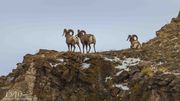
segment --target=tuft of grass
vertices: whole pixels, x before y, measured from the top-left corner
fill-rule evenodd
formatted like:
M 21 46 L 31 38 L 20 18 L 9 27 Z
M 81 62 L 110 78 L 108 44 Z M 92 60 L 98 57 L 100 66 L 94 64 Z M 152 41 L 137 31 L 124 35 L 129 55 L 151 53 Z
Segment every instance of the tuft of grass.
M 163 72 L 163 73 L 168 71 L 169 70 L 165 67 L 160 67 L 159 66 L 158 71 Z
M 152 68 L 150 67 L 146 67 L 141 70 L 141 75 L 144 76 L 152 77 L 154 73 L 153 72 Z

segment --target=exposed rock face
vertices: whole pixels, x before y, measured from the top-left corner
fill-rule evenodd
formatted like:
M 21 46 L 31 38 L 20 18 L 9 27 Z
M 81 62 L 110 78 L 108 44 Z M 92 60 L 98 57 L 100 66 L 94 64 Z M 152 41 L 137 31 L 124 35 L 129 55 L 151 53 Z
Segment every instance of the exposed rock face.
M 6 92 L 6 96 L 0 101 L 6 101 L 14 99 L 19 100 L 23 99 L 24 100 L 31 100 L 33 99 L 35 101 L 35 99 L 38 99 L 34 96 L 33 95 L 33 91 L 36 78 L 36 69 L 34 67 L 34 63 L 32 62 L 29 67 L 25 74 L 23 75 L 19 75 L 19 77 L 15 78 L 13 77 L 11 78 L 14 78 L 15 81 L 17 81 L 11 88 L 11 89 Z M 14 79 L 10 80 L 12 81 Z M 24 79 L 22 80 L 19 79 Z
M 180 53 L 179 55 L 180 47 L 180 16 L 177 17 L 172 19 L 171 23 L 166 25 L 160 29 L 157 33 L 157 37 L 144 44 L 142 48 L 137 50 L 127 49 L 128 50 L 114 51 L 104 52 L 93 54 L 67 53 L 50 50 L 41 50 L 36 54 L 32 55 L 28 53 L 24 58 L 23 62 L 17 64 L 17 68 L 12 71 L 9 75 L 0 77 L 0 100 L 5 101 L 65 101 L 180 101 Z

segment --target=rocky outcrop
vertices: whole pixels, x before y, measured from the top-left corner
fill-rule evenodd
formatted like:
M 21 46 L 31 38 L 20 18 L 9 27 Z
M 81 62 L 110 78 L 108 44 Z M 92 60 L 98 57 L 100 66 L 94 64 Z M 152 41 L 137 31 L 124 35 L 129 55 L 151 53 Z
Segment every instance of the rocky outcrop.
M 101 53 L 91 54 L 69 53 L 42 49 L 37 53 L 33 55 L 29 54 L 25 55 L 23 62 L 17 64 L 17 68 L 13 70 L 9 75 L 0 77 L 0 100 L 3 101 L 72 101 L 180 101 L 180 57 L 179 53 L 180 47 L 179 48 L 180 40 L 180 16 L 172 19 L 171 23 L 166 25 L 160 29 L 157 33 L 157 37 L 143 44 L 142 48 L 137 50 L 131 49 L 117 51 L 99 52 Z

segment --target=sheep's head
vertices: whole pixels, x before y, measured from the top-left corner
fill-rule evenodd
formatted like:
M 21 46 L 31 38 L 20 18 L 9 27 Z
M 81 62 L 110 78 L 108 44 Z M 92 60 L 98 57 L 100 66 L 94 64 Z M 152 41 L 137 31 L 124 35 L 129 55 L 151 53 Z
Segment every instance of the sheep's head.
M 83 36 L 83 34 L 78 28 L 77 33 L 78 38 L 79 37 Z
M 138 40 L 138 36 L 135 34 L 132 35 L 132 40 Z
M 127 42 L 129 39 L 130 42 L 138 40 L 138 36 L 135 34 L 131 34 L 133 35 L 129 35 L 127 39 Z

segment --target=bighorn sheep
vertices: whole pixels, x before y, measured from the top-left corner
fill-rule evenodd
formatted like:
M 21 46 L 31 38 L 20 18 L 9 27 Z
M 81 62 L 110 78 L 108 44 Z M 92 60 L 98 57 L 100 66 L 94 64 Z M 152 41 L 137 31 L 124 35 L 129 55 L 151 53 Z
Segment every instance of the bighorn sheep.
M 72 47 L 74 47 L 73 51 L 74 53 L 76 46 L 75 48 L 76 43 L 77 45 L 79 48 L 79 49 L 81 53 L 81 49 L 79 43 L 79 38 L 76 36 L 72 36 L 74 35 L 74 31 L 72 29 L 66 30 L 68 29 L 64 29 L 63 36 L 65 35 L 66 41 L 66 43 L 68 47 L 68 51 L 72 51 Z M 71 32 L 72 34 L 73 35 L 70 34 Z
M 94 52 L 96 52 L 96 48 L 95 47 L 96 43 L 96 39 L 94 35 L 90 34 L 87 34 L 86 31 L 82 30 L 78 30 L 78 34 L 76 35 L 80 38 L 83 48 L 83 54 L 84 52 L 84 47 L 86 47 L 86 52 L 89 53 L 91 49 L 91 44 L 93 44 L 94 50 Z M 89 46 L 89 51 L 88 49 Z
M 130 47 L 134 49 L 138 49 L 141 48 L 141 45 L 139 41 L 138 40 L 138 36 L 134 34 L 133 35 L 129 35 L 127 39 L 127 42 L 129 40 L 131 44 L 131 46 Z

